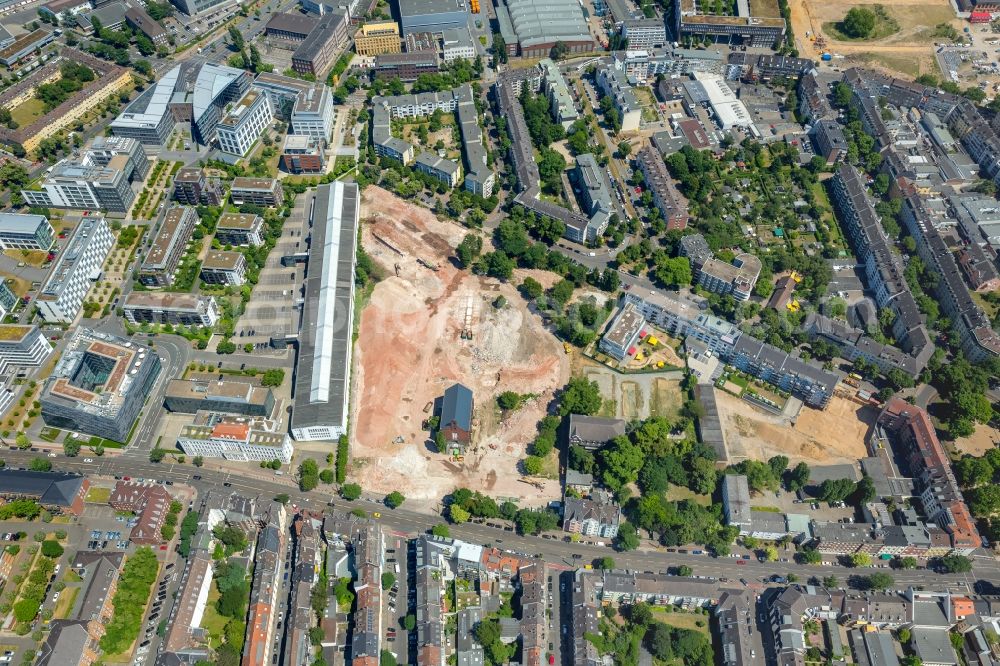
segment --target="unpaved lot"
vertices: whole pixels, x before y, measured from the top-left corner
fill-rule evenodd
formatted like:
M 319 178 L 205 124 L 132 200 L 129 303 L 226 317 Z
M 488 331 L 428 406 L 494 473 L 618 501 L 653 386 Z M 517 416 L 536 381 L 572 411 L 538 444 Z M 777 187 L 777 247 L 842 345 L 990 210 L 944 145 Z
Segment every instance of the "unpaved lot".
M 954 450 L 961 454 L 967 454 L 975 456 L 981 456 L 988 451 L 1000 445 L 1000 431 L 987 425 L 981 424 L 976 424 L 975 430 L 972 436 L 956 439 L 953 443 Z
M 841 21 L 851 7 L 862 5 L 870 7 L 877 3 L 848 1 L 831 3 L 820 0 L 790 0 L 791 20 L 800 56 L 818 60 L 822 52 L 844 55 L 844 59 L 834 60 L 832 64 L 845 68 L 854 65 L 863 65 L 897 74 L 904 74 L 912 78 L 923 73 L 939 74 L 934 57 L 934 27 L 941 23 L 951 23 L 960 33 L 965 25 L 956 18 L 949 0 L 884 0 L 880 3 L 899 25 L 899 31 L 882 39 L 870 41 L 837 41 L 824 32 L 823 24 Z M 819 46 L 807 37 L 807 32 L 812 35 L 819 35 L 827 41 Z
M 721 419 L 726 432 L 731 457 L 735 462 L 747 458 L 765 460 L 777 454 L 787 455 L 793 463 L 800 461 L 829 464 L 855 461 L 867 455 L 865 439 L 877 415 L 875 408 L 862 406 L 848 400 L 835 396 L 825 411 L 803 407 L 793 425 L 787 418 L 769 414 L 755 408 L 745 401 L 723 391 L 716 391 Z
M 398 489 L 412 499 L 436 500 L 457 486 L 466 486 L 498 496 L 529 499 L 529 504 L 538 504 L 558 495 L 558 482 L 549 480 L 541 491 L 518 480 L 517 466 L 555 394 L 569 379 L 569 362 L 559 342 L 544 328 L 539 317 L 530 313 L 513 286 L 457 269 L 450 261 L 451 252 L 468 230 L 451 223 L 438 221 L 430 211 L 413 206 L 383 190 L 368 187 L 364 195 L 362 241 L 365 249 L 389 276 L 375 287 L 368 305 L 361 311 L 354 370 L 354 475 L 367 490 L 390 492 Z M 465 384 L 474 392 L 474 444 L 463 461 L 452 461 L 430 449 L 422 422 L 431 415 L 424 409 L 456 381 Z M 495 396 L 506 389 L 538 396 L 501 423 L 495 407 Z M 508 305 L 497 311 L 492 304 L 499 294 L 505 297 Z M 472 341 L 460 338 L 462 328 L 472 330 Z M 433 270 L 419 263 L 417 258 L 438 268 Z
M 680 388 L 681 373 L 676 371 L 652 372 L 625 374 L 616 371 L 580 355 L 576 360 L 577 366 L 576 373 L 586 377 L 597 384 L 602 394 L 603 404 L 599 415 L 627 420 L 644 419 L 660 416 L 672 421 L 677 417 L 683 404 L 683 398 Z

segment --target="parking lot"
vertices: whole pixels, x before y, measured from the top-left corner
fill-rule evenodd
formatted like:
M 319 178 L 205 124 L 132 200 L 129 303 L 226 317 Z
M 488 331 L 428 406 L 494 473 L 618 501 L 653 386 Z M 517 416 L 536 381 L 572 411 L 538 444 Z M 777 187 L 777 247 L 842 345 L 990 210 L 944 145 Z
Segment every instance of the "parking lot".
M 271 337 L 294 334 L 298 330 L 299 312 L 298 301 L 302 298 L 304 271 L 302 265 L 283 266 L 281 260 L 282 256 L 306 252 L 308 232 L 306 217 L 306 197 L 298 197 L 290 217 L 286 220 L 281 237 L 267 259 L 246 308 L 237 325 L 234 341 L 241 345 L 247 343 L 264 346 L 268 344 Z

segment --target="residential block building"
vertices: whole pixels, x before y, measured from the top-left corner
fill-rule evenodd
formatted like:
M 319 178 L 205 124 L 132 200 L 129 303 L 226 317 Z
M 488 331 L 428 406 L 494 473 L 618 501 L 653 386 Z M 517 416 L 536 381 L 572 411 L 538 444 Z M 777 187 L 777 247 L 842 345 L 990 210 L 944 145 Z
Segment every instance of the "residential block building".
M 219 219 L 216 227 L 215 238 L 222 246 L 261 246 L 264 242 L 264 220 L 260 216 L 250 213 L 225 213 Z
M 137 524 L 132 528 L 129 538 L 133 543 L 144 545 L 155 545 L 163 541 L 161 530 L 166 521 L 172 497 L 162 485 L 152 482 L 118 481 L 109 498 L 108 504 L 117 511 L 128 511 L 138 515 Z
M 621 35 L 628 40 L 628 48 L 633 49 L 645 49 L 660 48 L 667 45 L 666 25 L 661 18 L 651 18 L 647 19 L 633 19 L 622 21 Z
M 637 161 L 644 178 L 647 189 L 652 193 L 654 205 L 658 208 L 669 230 L 681 230 L 685 229 L 690 218 L 687 199 L 680 193 L 673 180 L 659 151 L 653 145 L 647 145 L 637 153 Z
M 139 269 L 139 283 L 149 287 L 163 287 L 172 284 L 176 271 L 187 248 L 187 244 L 200 218 L 192 207 L 176 206 L 169 209 L 153 240 L 149 250 Z
M 191 206 L 204 205 L 221 206 L 224 200 L 221 189 L 217 181 L 208 179 L 203 169 L 195 167 L 182 167 L 174 177 L 174 186 L 173 197 L 178 203 Z
M 462 176 L 462 172 L 461 165 L 453 161 L 441 157 L 435 153 L 428 151 L 422 151 L 416 158 L 414 162 L 415 168 L 420 172 L 425 173 L 442 182 L 450 188 L 457 186 Z
M 208 284 L 215 284 L 229 286 L 241 286 L 246 280 L 246 259 L 242 253 L 234 251 L 210 251 L 202 263 L 201 270 L 201 280 Z
M 620 520 L 620 507 L 605 493 L 594 492 L 590 499 L 581 499 L 568 496 L 564 498 L 563 509 L 563 528 L 565 532 L 578 533 L 587 536 L 607 538 L 612 539 L 617 536 Z
M 135 325 L 146 323 L 206 327 L 213 327 L 220 317 L 220 312 L 214 297 L 179 293 L 160 293 L 133 291 L 124 299 L 123 310 L 126 320 Z
M 230 196 L 233 203 L 238 206 L 246 203 L 250 203 L 267 207 L 276 207 L 285 200 L 279 179 L 269 179 L 238 177 L 231 182 Z

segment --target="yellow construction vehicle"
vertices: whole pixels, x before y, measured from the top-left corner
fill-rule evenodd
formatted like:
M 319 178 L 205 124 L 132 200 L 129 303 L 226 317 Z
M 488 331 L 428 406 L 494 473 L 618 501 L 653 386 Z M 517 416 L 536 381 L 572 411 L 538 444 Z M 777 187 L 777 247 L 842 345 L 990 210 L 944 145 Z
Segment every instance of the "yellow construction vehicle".
M 574 351 L 572 347 L 569 343 L 565 342 L 563 344 L 565 354 L 570 354 Z

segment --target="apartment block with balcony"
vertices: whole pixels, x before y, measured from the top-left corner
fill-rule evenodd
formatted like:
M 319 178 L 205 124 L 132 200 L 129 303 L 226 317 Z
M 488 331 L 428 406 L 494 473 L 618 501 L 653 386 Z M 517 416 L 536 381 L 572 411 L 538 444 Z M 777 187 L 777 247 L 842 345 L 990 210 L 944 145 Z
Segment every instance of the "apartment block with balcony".
M 228 286 L 242 286 L 246 280 L 246 259 L 242 253 L 233 251 L 211 251 L 204 260 L 201 267 L 201 278 L 204 283 Z
M 198 216 L 193 207 L 175 206 L 168 211 L 153 240 L 150 248 L 139 270 L 139 282 L 148 287 L 163 287 L 172 284 L 175 273 L 185 252 L 192 233 L 199 220 Z
M 213 327 L 220 317 L 220 312 L 214 297 L 191 294 L 139 292 L 134 290 L 126 298 L 123 304 L 124 317 L 133 325 L 140 325 L 146 323 L 206 327 Z
M 174 186 L 173 197 L 178 203 L 191 206 L 204 205 L 220 206 L 223 202 L 222 190 L 217 181 L 208 179 L 203 169 L 196 167 L 184 167 L 178 171 L 174 178 Z
M 230 196 L 233 204 L 238 206 L 249 203 L 267 207 L 275 207 L 284 201 L 283 191 L 279 179 L 237 177 L 231 182 Z
M 216 227 L 215 238 L 222 246 L 251 246 L 256 247 L 264 244 L 264 220 L 260 216 L 250 213 L 225 213 L 220 218 Z

